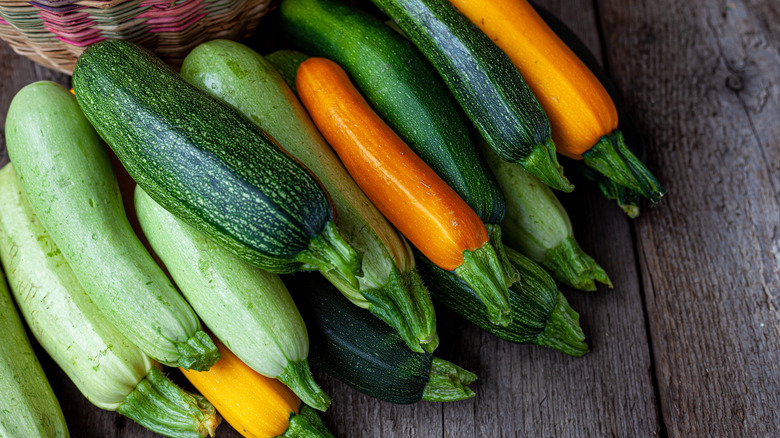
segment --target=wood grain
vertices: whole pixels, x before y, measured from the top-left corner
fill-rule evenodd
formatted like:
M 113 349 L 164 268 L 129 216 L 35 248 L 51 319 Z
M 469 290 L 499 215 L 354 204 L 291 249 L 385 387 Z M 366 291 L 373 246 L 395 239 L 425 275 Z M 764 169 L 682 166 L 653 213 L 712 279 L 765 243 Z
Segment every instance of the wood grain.
M 707 1 L 695 2 L 672 1 L 636 2 L 629 7 L 624 1 L 603 0 L 599 2 L 610 69 L 646 136 L 650 166 L 669 187 L 669 194 L 655 211 L 636 221 L 638 246 L 664 422 L 671 436 L 777 436 L 780 430 L 780 343 L 778 337 L 780 300 L 778 174 L 780 159 L 778 95 L 780 68 L 778 52 L 778 8 L 776 2 Z

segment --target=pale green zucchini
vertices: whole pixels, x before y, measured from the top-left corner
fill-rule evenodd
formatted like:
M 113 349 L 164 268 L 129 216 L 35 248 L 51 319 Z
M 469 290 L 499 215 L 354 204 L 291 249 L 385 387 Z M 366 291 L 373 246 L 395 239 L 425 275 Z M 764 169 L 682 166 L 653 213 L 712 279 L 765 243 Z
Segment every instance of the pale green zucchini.
M 219 417 L 212 405 L 201 397 L 183 391 L 162 375 L 159 366 L 115 328 L 92 301 L 81 286 L 63 255 L 35 215 L 22 190 L 12 166 L 8 165 L 0 171 L 0 257 L 7 272 L 12 291 L 21 311 L 33 334 L 41 345 L 70 378 L 89 401 L 102 409 L 120 412 L 153 431 L 175 437 L 199 437 L 211 434 L 219 423 Z
M 330 400 L 314 381 L 310 373 L 307 358 L 309 347 L 306 327 L 290 295 L 278 275 L 269 273 L 247 263 L 192 228 L 156 203 L 139 185 L 135 188 L 135 208 L 141 228 L 155 252 L 165 265 L 179 288 L 210 330 L 240 359 L 255 371 L 268 377 L 277 378 L 288 386 L 308 405 L 323 411 L 328 407 Z
M 73 95 L 61 86 L 51 82 L 37 82 L 23 88 L 14 98 L 9 109 L 6 124 L 7 149 L 33 209 L 62 252 L 82 286 L 114 326 L 150 357 L 166 365 L 197 369 L 207 369 L 219 358 L 216 348 L 201 328 L 195 313 L 175 289 L 134 233 L 126 217 L 116 179 L 104 145 L 81 111 Z
M 502 224 L 503 240 L 506 245 L 517 250 L 532 260 L 542 265 L 555 279 L 578 289 L 591 291 L 597 289 L 594 280 L 612 287 L 608 274 L 590 256 L 583 251 L 573 236 L 572 224 L 566 211 L 550 188 L 517 164 L 506 161 L 498 157 L 484 141 L 479 141 L 482 151 L 506 198 L 506 213 Z
M 351 177 L 317 129 L 298 100 L 280 75 L 266 59 L 247 47 L 231 41 L 219 40 L 200 44 L 185 58 L 181 75 L 189 82 L 232 105 L 276 139 L 283 148 L 298 159 L 312 171 L 330 194 L 337 211 L 339 230 L 348 243 L 363 253 L 362 266 L 364 275 L 358 278 L 358 288 L 344 281 L 333 272 L 322 272 L 354 304 L 369 310 L 397 330 L 409 347 L 415 351 L 433 351 L 438 343 L 435 325 L 435 312 L 430 298 L 419 277 L 411 250 L 407 242 L 370 202 Z
M 0 392 L 3 398 L 3 406 L 0 410 L 0 437 L 16 437 L 43 438 L 68 437 L 69 433 L 61 408 L 33 351 L 6 285 L 2 271 L 0 271 L 0 330 L 2 334 L 0 345 Z M 0 224 L 0 234 L 4 227 Z

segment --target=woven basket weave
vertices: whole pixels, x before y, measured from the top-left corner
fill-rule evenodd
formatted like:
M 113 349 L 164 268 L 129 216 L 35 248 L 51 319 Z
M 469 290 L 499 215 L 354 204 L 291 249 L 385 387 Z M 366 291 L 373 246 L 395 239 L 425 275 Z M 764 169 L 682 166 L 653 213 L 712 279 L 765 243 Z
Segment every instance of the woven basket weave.
M 275 4 L 274 0 L 39 0 L 32 1 L 18 0 L 0 0 L 0 35 L 16 52 L 52 69 L 71 74 L 77 58 L 88 45 L 106 39 L 125 39 L 133 41 L 153 51 L 174 65 L 179 65 L 192 48 L 204 41 L 221 38 L 237 40 L 251 36 L 261 19 Z

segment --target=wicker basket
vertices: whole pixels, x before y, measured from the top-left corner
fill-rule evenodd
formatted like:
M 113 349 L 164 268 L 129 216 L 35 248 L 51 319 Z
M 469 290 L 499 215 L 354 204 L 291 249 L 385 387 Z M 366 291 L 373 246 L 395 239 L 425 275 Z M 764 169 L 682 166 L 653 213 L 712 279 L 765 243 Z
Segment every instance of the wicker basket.
M 133 41 L 152 50 L 174 65 L 180 65 L 184 57 L 194 47 L 204 41 L 221 38 L 238 40 L 245 38 L 253 33 L 260 20 L 275 4 L 274 0 L 12 0 L 0 0 L 0 35 L 16 52 L 52 69 L 71 74 L 78 56 L 89 45 L 104 39 L 125 39 Z

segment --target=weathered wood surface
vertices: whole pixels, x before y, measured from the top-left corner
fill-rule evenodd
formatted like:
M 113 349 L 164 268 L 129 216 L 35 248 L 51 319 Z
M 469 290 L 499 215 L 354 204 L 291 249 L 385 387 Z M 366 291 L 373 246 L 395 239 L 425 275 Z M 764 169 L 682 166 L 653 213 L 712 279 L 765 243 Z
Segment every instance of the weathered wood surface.
M 670 436 L 778 436 L 780 432 L 780 240 L 780 210 L 778 205 L 780 157 L 780 10 L 777 2 L 711 1 L 689 2 L 672 1 L 636 2 L 631 8 L 621 1 L 599 1 L 609 67 L 648 140 L 649 161 L 671 192 L 654 213 L 636 221 L 638 249 L 663 418 Z
M 369 398 L 321 374 L 315 375 L 333 399 L 332 408 L 322 417 L 337 437 L 658 436 L 777 436 L 780 432 L 779 266 L 780 262 L 780 83 L 780 7 L 771 1 L 717 2 L 540 0 L 541 4 L 564 20 L 606 64 L 647 142 L 649 165 L 671 192 L 656 209 L 647 209 L 632 223 L 612 204 L 584 185 L 565 199 L 579 241 L 608 271 L 616 288 L 587 294 L 563 290 L 573 307 L 578 310 L 592 352 L 578 360 L 554 351 L 502 342 L 444 311 L 439 312 L 440 347 L 436 354 L 478 373 L 475 399 L 449 404 L 420 403 L 401 407 Z M 40 348 L 39 354 L 75 436 L 154 437 L 130 420 L 92 407 Z M 46 78 L 67 85 L 69 78 L 49 71 L 13 54 L 6 44 L 0 42 L 0 125 L 13 95 L 27 83 Z M 226 424 L 218 428 L 218 437 L 240 436 Z M 0 139 L 0 167 L 8 160 Z M 179 384 L 187 384 L 177 371 L 170 374 Z

